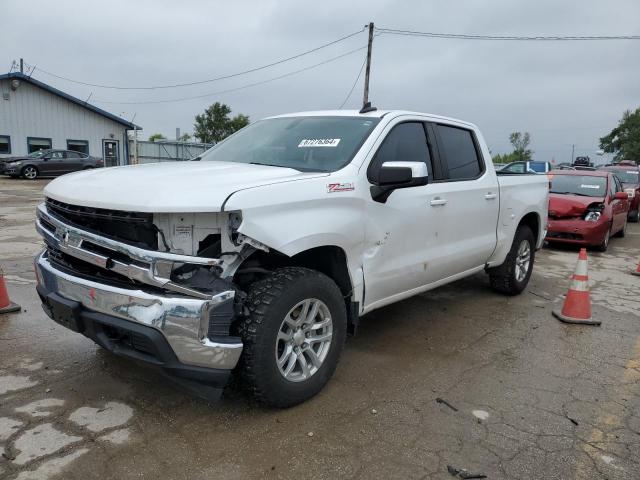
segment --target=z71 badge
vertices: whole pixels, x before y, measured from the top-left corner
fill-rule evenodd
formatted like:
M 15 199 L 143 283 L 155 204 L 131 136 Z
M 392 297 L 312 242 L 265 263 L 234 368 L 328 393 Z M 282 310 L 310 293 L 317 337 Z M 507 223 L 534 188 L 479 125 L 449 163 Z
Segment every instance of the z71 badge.
M 342 192 L 349 191 L 353 191 L 355 188 L 353 183 L 332 183 L 327 185 L 327 192 L 329 193 Z

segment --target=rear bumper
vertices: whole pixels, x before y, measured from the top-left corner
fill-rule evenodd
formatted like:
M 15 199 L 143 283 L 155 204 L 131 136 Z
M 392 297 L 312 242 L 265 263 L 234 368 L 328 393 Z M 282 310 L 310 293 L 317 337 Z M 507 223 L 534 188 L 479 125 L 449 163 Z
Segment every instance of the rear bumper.
M 546 240 L 550 241 L 588 246 L 601 244 L 609 227 L 609 223 L 602 219 L 597 222 L 590 222 L 580 219 L 575 219 L 557 220 L 549 219 Z
M 141 290 L 120 288 L 71 275 L 57 268 L 49 261 L 46 250 L 36 257 L 35 264 L 38 284 L 37 289 L 47 315 L 66 327 L 79 332 L 114 353 L 161 367 L 170 373 L 187 379 L 205 381 L 210 384 L 223 386 L 239 359 L 243 346 L 237 337 L 216 337 L 217 342 L 209 339 L 209 327 L 212 318 L 233 314 L 234 291 L 219 292 L 205 300 L 180 296 L 152 294 Z

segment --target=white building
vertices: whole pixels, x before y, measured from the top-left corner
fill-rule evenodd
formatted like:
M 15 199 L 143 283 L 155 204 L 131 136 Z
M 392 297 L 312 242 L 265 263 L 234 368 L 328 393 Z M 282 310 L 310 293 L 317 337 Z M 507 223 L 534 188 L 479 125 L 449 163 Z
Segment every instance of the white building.
M 132 123 L 65 93 L 19 72 L 0 75 L 0 158 L 10 156 L 24 156 L 36 150 L 49 148 L 81 151 L 104 159 L 106 166 L 127 164 L 129 159 L 127 131 L 135 129 Z

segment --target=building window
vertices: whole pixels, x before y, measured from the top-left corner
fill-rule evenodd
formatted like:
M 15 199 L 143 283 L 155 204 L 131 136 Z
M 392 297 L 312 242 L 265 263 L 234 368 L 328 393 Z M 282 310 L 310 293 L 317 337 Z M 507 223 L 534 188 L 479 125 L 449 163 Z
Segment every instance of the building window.
M 67 139 L 67 150 L 75 151 L 86 154 L 89 154 L 89 145 L 88 141 L 84 140 L 71 140 Z
M 28 153 L 32 153 L 39 150 L 50 149 L 52 148 L 52 142 L 50 138 L 28 137 L 27 140 L 27 147 Z
M 11 152 L 11 147 L 10 136 L 4 135 L 0 135 L 0 154 L 10 154 Z

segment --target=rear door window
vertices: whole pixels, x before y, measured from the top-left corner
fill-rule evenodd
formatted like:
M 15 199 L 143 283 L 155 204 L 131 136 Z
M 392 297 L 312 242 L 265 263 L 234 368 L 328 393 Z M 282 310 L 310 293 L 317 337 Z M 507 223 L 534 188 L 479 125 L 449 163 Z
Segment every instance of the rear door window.
M 446 125 L 438 124 L 436 130 L 437 130 L 439 150 L 441 154 L 441 159 L 446 167 L 446 179 L 452 181 L 470 180 L 479 177 L 484 171 L 484 163 L 480 157 L 473 134 L 470 130 Z

